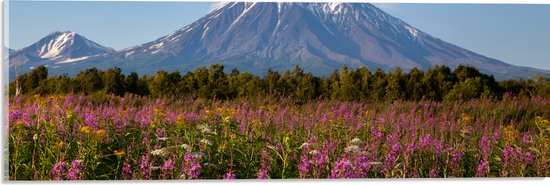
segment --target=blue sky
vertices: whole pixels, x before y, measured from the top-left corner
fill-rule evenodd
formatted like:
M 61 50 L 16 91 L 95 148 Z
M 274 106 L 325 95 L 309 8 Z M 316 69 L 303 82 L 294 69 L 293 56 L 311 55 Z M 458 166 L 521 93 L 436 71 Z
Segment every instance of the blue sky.
M 9 48 L 18 49 L 28 46 L 48 34 L 55 31 L 72 31 L 80 34 L 102 45 L 118 50 L 148 42 L 168 34 L 189 24 L 208 13 L 214 3 L 206 2 L 80 2 L 54 1 L 44 2 L 30 1 L 10 1 L 9 6 Z M 511 5 L 433 4 L 376 4 L 382 9 L 392 15 L 433 36 L 489 57 L 498 59 L 508 63 L 516 65 L 533 67 L 550 70 L 550 11 L 550 5 Z

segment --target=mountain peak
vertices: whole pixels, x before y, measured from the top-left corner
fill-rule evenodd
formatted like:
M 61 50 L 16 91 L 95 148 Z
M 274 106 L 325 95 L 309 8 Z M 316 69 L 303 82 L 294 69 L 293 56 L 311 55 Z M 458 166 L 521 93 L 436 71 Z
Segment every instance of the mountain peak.
M 73 32 L 66 31 L 64 32 L 54 32 L 50 34 L 46 37 L 41 40 L 43 43 L 40 47 L 39 51 L 38 56 L 42 58 L 49 59 L 53 58 L 62 57 L 61 55 L 63 52 L 65 50 L 73 44 L 75 40 L 75 36 L 77 36 L 77 34 Z
M 10 61 L 17 62 L 18 64 L 33 63 L 49 64 L 50 63 L 65 63 L 74 62 L 86 59 L 90 57 L 115 52 L 112 48 L 102 46 L 74 32 L 68 31 L 57 31 L 49 34 L 30 46 L 17 51 L 10 55 Z
M 74 35 L 77 33 L 70 31 L 55 31 L 50 33 L 46 36 L 50 36 L 54 35 L 56 36 L 63 35 Z

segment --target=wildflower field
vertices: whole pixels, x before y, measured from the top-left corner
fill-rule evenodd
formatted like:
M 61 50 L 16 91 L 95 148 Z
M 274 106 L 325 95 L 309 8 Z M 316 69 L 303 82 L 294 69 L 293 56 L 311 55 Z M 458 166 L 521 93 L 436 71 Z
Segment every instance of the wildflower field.
M 37 96 L 11 97 L 9 103 L 9 180 L 167 179 L 256 179 L 323 178 L 421 178 L 484 177 L 550 177 L 550 98 L 523 98 L 504 96 L 501 100 L 481 99 L 466 101 L 441 102 L 429 101 L 396 101 L 392 103 L 369 103 L 328 100 L 295 101 L 291 98 L 267 97 L 256 97 L 247 99 L 217 100 L 186 98 L 156 98 L 127 95 L 122 97 L 114 96 L 57 95 L 44 97 Z

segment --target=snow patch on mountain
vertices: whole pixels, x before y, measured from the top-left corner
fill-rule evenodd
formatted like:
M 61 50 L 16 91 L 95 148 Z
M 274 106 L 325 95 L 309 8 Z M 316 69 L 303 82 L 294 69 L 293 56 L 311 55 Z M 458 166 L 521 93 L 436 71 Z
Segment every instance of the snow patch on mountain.
M 57 35 L 54 39 L 50 40 L 50 42 L 42 46 L 40 50 L 39 56 L 42 58 L 50 58 L 59 57 L 62 52 L 65 48 L 73 43 L 74 39 L 75 33 L 71 32 L 64 32 L 62 33 Z
M 55 63 L 56 64 L 70 63 L 79 61 L 84 60 L 90 58 L 90 56 L 85 56 L 83 57 L 75 58 L 71 58 L 60 61 Z

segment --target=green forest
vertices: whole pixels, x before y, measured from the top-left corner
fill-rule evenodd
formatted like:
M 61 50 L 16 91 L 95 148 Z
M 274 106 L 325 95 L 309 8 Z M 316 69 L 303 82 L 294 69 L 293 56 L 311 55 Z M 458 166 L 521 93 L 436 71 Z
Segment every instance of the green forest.
M 15 95 L 18 86 L 22 95 L 45 95 L 78 93 L 89 94 L 111 94 L 121 96 L 128 93 L 145 96 L 159 97 L 163 96 L 170 97 L 191 97 L 223 100 L 237 98 L 275 96 L 291 97 L 297 100 L 304 101 L 318 99 L 373 102 L 403 100 L 428 100 L 443 101 L 466 100 L 480 98 L 500 98 L 505 94 L 524 97 L 550 97 L 550 79 L 537 74 L 528 80 L 512 80 L 496 81 L 493 76 L 487 75 L 482 73 L 474 67 L 460 65 L 453 70 L 446 66 L 439 66 L 423 71 L 416 68 L 407 73 L 398 68 L 392 71 L 386 72 L 378 68 L 372 71 L 365 67 L 353 70 L 344 66 L 339 70 L 335 70 L 330 76 L 320 77 L 306 72 L 298 66 L 282 73 L 269 69 L 264 77 L 234 69 L 228 74 L 224 72 L 224 65 L 215 64 L 208 67 L 201 67 L 187 73 L 159 71 L 155 74 L 138 76 L 135 72 L 126 75 L 117 67 L 104 71 L 94 68 L 84 70 L 74 77 L 66 75 L 56 76 L 48 76 L 48 68 L 40 66 L 25 74 L 21 75 L 10 84 L 9 95 Z

